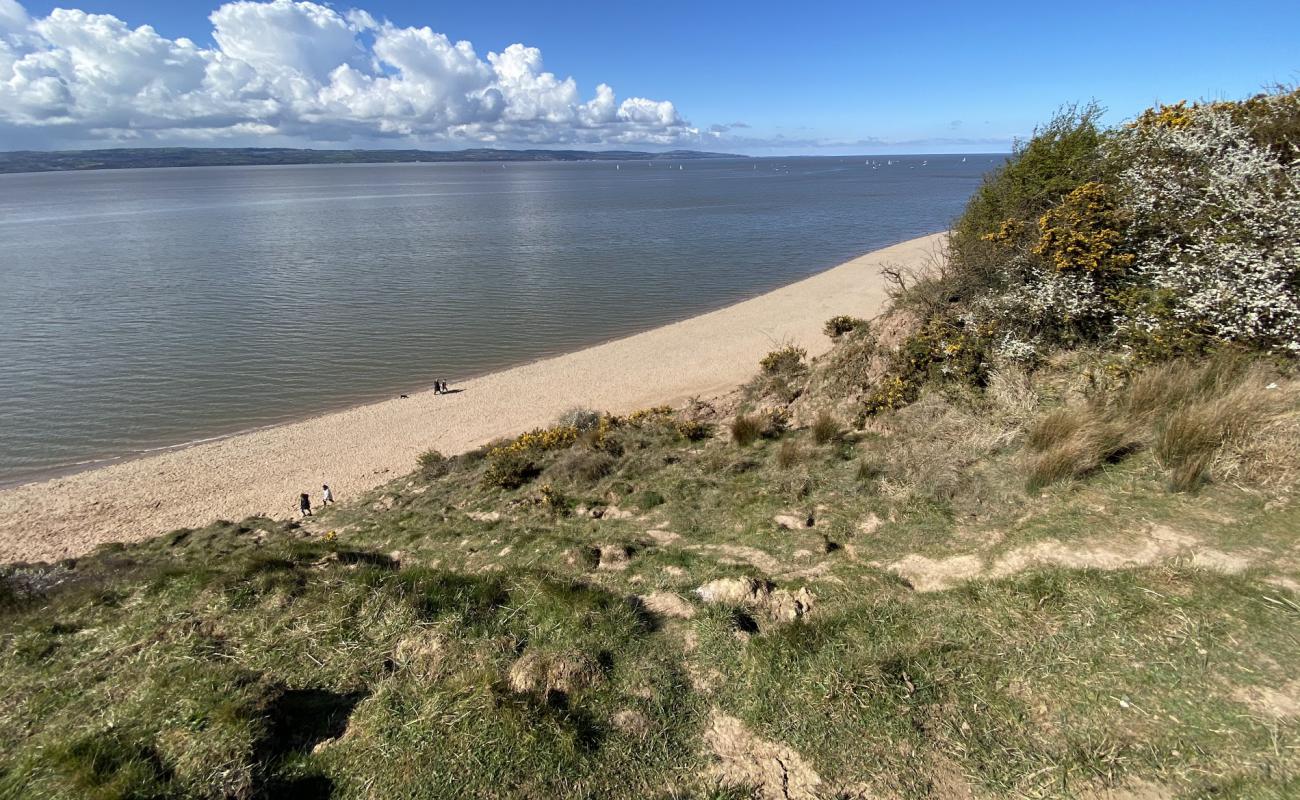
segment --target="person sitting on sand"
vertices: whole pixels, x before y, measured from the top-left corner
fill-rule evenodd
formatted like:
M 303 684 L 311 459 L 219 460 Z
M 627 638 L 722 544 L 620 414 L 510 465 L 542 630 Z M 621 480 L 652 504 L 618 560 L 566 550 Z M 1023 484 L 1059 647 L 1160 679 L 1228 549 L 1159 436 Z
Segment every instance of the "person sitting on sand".
M 331 489 L 328 485 L 323 485 L 322 490 L 322 506 L 325 506 L 334 503 L 334 496 Z
M 308 493 L 301 493 L 299 500 L 299 509 L 302 517 L 311 516 L 312 512 L 310 498 Z

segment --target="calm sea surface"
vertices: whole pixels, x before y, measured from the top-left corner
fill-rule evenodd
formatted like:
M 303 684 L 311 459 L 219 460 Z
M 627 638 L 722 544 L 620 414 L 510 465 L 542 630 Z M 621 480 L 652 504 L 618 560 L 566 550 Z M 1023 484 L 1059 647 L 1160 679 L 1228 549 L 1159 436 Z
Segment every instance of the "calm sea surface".
M 878 247 L 946 228 L 999 156 L 871 158 L 811 158 L 635 163 L 458 164 L 187 168 L 0 176 L 0 484 L 11 484 L 106 460 L 293 419 L 426 387 L 436 377 L 454 381 L 679 320 L 786 284 Z

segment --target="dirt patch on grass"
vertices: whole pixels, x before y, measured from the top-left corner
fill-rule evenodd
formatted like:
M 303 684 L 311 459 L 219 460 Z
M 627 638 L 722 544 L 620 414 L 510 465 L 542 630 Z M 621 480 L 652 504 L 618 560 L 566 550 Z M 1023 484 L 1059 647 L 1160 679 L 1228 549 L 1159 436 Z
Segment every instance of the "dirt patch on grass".
M 597 547 L 598 553 L 598 559 L 597 568 L 601 570 L 614 571 L 624 571 L 629 566 L 630 558 L 629 548 L 624 545 L 614 544 L 605 544 Z
M 974 578 L 995 579 L 1010 576 L 1041 566 L 1056 566 L 1074 569 L 1116 570 L 1150 565 L 1178 557 L 1187 557 L 1194 567 L 1231 574 L 1245 570 L 1251 563 L 1248 557 L 1201 546 L 1196 537 L 1158 525 L 1122 538 L 1066 543 L 1050 540 L 1012 549 L 989 563 L 977 555 L 960 555 L 937 559 L 932 559 L 919 554 L 910 554 L 890 565 L 889 570 L 904 578 L 918 591 L 939 591 Z
M 1081 800 L 1173 800 L 1175 794 L 1171 789 L 1157 784 L 1138 780 L 1127 782 L 1121 786 L 1109 787 L 1101 787 L 1084 791 L 1076 796 Z
M 565 694 L 588 687 L 601 679 L 600 668 L 592 659 L 577 653 L 553 654 L 529 650 L 511 666 L 508 675 L 508 683 L 513 692 L 522 693 L 534 692 L 544 694 L 559 692 Z
M 695 615 L 695 607 L 688 601 L 675 593 L 656 591 L 640 598 L 644 608 L 651 612 L 662 616 L 689 619 Z
M 720 578 L 706 583 L 694 591 L 707 604 L 735 606 L 765 613 L 772 620 L 778 622 L 791 622 L 804 616 L 812 610 L 816 598 L 805 586 L 796 591 L 774 588 L 770 583 L 753 578 Z
M 645 739 L 649 734 L 652 727 L 648 718 L 642 713 L 634 709 L 624 709 L 617 712 L 613 718 L 614 727 L 624 733 L 639 739 Z
M 785 745 L 765 740 L 750 732 L 741 721 L 714 709 L 711 713 L 704 740 L 716 759 L 710 776 L 723 786 L 753 789 L 755 797 L 765 800 L 818 800 L 821 779 L 797 752 Z
M 978 556 L 964 555 L 938 559 L 933 559 L 917 554 L 910 554 L 890 565 L 888 569 L 903 578 L 915 589 L 922 592 L 942 590 L 980 575 L 984 568 L 983 562 Z
M 1279 720 L 1300 718 L 1300 678 L 1289 682 L 1278 688 L 1259 686 L 1240 687 L 1232 692 L 1233 699 L 1246 705 L 1259 715 Z
M 680 540 L 681 536 L 674 532 L 662 529 L 652 529 L 647 531 L 647 535 L 659 546 L 663 546 L 674 542 Z
M 746 563 L 769 575 L 774 575 L 782 570 L 782 562 L 767 552 L 756 548 L 737 545 L 720 544 L 718 545 L 698 545 L 688 548 L 696 551 L 719 555 L 736 560 L 740 563 Z

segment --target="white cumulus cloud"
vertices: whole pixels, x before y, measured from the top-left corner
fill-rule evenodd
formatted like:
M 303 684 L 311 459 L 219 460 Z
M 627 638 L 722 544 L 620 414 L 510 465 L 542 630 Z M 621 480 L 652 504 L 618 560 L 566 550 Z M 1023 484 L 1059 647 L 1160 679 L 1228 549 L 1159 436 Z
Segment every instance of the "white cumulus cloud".
M 598 84 L 594 97 L 584 100 L 574 79 L 546 72 L 540 50 L 517 43 L 481 58 L 468 41 L 454 41 L 428 27 L 399 27 L 356 8 L 344 12 L 305 0 L 234 0 L 210 13 L 212 45 L 161 36 L 150 25 L 133 26 L 114 16 L 61 8 L 35 19 L 15 0 L 0 0 L 0 148 L 80 146 L 92 143 L 190 143 L 270 137 L 278 141 L 374 143 L 399 140 L 405 144 L 674 145 L 698 140 L 698 132 L 685 122 L 671 102 L 632 97 L 618 101 L 611 86 Z

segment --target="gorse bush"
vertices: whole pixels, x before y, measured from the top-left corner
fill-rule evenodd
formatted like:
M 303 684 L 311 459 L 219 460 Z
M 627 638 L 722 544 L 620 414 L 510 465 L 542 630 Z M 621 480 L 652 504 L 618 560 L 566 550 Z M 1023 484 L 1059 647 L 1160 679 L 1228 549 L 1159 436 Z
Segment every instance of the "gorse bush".
M 696 420 L 685 419 L 679 420 L 675 423 L 675 428 L 678 434 L 683 438 L 689 441 L 699 441 L 709 437 L 712 432 L 711 427 L 706 423 Z
M 576 427 L 562 425 L 556 427 L 529 431 L 510 441 L 490 448 L 487 454 L 488 465 L 483 477 L 485 483 L 490 486 L 507 489 L 515 489 L 530 481 L 540 473 L 540 457 L 548 451 L 571 447 L 579 438 L 579 431 Z
M 775 374 L 787 374 L 800 371 L 804 366 L 804 359 L 808 353 L 804 349 L 793 345 L 787 345 L 767 354 L 760 362 L 760 366 L 763 372 L 770 375 Z
M 484 483 L 493 487 L 505 489 L 515 489 L 529 482 L 540 473 L 540 468 L 534 459 L 525 451 L 502 448 L 491 452 L 488 457 L 488 465 L 483 476 Z
M 832 339 L 836 339 L 856 330 L 865 330 L 869 323 L 865 320 L 847 315 L 837 315 L 827 320 L 823 328 L 823 332 Z

